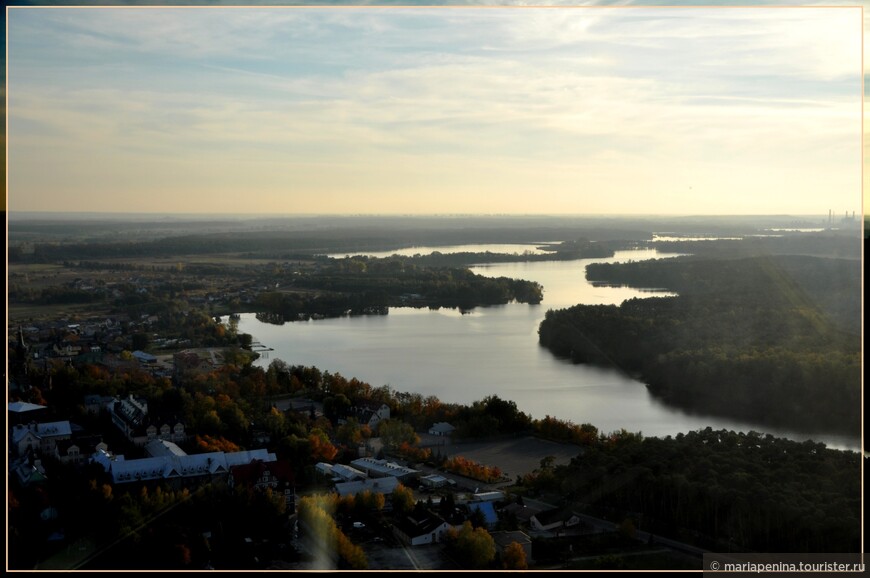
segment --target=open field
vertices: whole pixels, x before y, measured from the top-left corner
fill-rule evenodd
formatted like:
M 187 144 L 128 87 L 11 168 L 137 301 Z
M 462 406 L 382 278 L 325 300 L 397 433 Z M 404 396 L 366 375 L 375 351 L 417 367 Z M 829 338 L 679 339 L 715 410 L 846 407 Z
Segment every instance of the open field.
M 571 459 L 580 453 L 579 446 L 554 442 L 529 436 L 521 438 L 512 438 L 500 440 L 462 443 L 449 443 L 443 447 L 441 451 L 451 457 L 459 455 L 485 465 L 499 467 L 506 476 L 511 478 L 531 472 L 540 467 L 541 460 L 549 455 L 555 457 L 554 465 L 569 463 Z M 426 436 L 420 445 L 425 445 L 435 436 Z

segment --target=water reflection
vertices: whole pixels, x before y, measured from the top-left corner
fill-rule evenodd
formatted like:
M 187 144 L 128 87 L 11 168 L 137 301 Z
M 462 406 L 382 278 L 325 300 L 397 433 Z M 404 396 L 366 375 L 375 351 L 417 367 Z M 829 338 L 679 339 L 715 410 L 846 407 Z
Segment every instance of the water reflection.
M 621 251 L 609 259 L 507 263 L 474 266 L 474 273 L 495 277 L 504 276 L 535 281 L 544 285 L 544 302 L 540 305 L 511 304 L 476 308 L 467 314 L 453 309 L 390 308 L 388 315 L 339 318 L 294 322 L 279 326 L 261 322 L 254 314 L 241 315 L 238 330 L 275 349 L 270 358 L 258 360 L 258 365 L 265 367 L 277 357 L 291 364 L 311 365 L 349 377 L 356 377 L 377 387 L 388 383 L 394 390 L 434 395 L 446 402 L 470 403 L 492 394 L 515 401 L 519 408 L 537 418 L 549 415 L 579 423 L 592 423 L 604 432 L 624 428 L 651 436 L 673 435 L 707 427 L 762 432 L 798 440 L 815 439 L 834 447 L 855 449 L 860 442 L 844 436 L 819 436 L 763 426 L 738 420 L 694 414 L 665 405 L 651 396 L 644 384 L 617 369 L 574 364 L 559 359 L 538 344 L 537 329 L 547 310 L 579 304 L 616 304 L 633 297 L 650 297 L 650 293 L 626 287 L 596 287 L 585 279 L 585 266 L 592 262 L 610 262 L 677 257 L 652 250 Z

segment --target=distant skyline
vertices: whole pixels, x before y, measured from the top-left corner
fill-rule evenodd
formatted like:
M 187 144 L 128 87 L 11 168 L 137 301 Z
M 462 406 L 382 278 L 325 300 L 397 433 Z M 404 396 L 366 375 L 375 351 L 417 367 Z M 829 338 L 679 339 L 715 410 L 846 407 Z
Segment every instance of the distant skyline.
M 304 214 L 820 214 L 861 211 L 861 60 L 862 16 L 859 8 L 327 8 L 104 9 L 8 8 L 8 207 L 10 211 Z

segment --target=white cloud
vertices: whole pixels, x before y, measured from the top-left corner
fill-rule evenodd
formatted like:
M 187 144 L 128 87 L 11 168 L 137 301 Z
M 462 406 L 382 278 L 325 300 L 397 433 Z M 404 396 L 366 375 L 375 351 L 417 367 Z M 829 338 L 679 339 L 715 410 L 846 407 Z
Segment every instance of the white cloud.
M 856 146 L 860 77 L 855 70 L 855 37 L 847 33 L 855 16 L 846 10 L 792 11 L 684 9 L 560 10 L 118 10 L 88 13 L 44 11 L 10 19 L 10 160 L 10 192 L 48 182 L 27 156 L 38 156 L 64 175 L 63 187 L 74 190 L 96 189 L 222 190 L 247 185 L 273 199 L 283 187 L 320 194 L 338 195 L 352 187 L 396 201 L 417 191 L 431 193 L 440 185 L 444 195 L 479 195 L 467 203 L 483 205 L 494 192 L 528 193 L 562 211 L 574 202 L 571 192 L 607 193 L 617 205 L 640 187 L 685 201 L 669 187 L 692 183 L 720 191 L 726 182 L 757 198 L 774 183 L 802 190 L 823 181 L 850 188 L 849 158 Z M 26 52 L 26 32 L 63 32 Z

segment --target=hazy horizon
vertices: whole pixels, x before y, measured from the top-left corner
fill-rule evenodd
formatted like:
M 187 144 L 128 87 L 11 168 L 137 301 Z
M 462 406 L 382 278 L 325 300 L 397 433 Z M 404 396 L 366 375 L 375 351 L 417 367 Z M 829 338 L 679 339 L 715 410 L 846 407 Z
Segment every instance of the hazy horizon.
M 755 218 L 828 218 L 828 213 L 782 213 L 730 214 L 672 213 L 599 213 L 454 213 L 252 213 L 230 212 L 224 213 L 145 211 L 47 211 L 26 210 L 22 211 L 7 211 L 10 218 L 26 219 L 32 217 L 58 219 L 69 218 L 136 217 L 183 218 L 193 217 L 202 218 L 234 218 L 238 219 L 255 218 L 273 219 L 294 218 L 409 218 L 476 218 L 535 219 L 540 218 L 569 219 L 573 218 L 592 219 L 685 218 L 746 219 Z M 844 215 L 843 211 L 834 211 L 833 215 L 834 219 L 841 219 Z M 855 218 L 862 216 L 859 211 L 855 211 Z M 848 211 L 848 216 L 852 217 L 852 211 Z
M 8 9 L 8 214 L 45 210 L 61 213 L 310 216 L 373 215 L 661 216 L 766 215 L 822 216 L 862 210 L 861 10 L 852 8 L 496 8 L 252 8 L 185 10 L 168 7 L 82 10 L 15 7 Z

